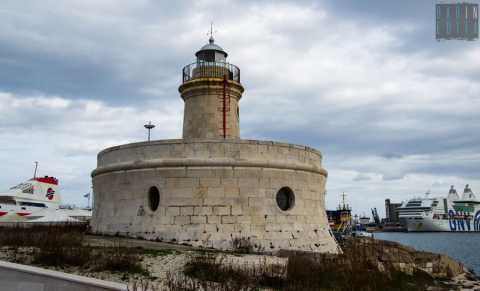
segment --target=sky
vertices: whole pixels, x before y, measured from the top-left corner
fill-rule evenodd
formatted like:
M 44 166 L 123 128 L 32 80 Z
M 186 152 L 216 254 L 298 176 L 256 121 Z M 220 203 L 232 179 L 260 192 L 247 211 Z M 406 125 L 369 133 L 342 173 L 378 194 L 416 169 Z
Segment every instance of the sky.
M 144 124 L 150 120 L 158 126 L 152 131 L 152 139 L 181 138 L 183 102 L 178 93 L 182 67 L 194 61 L 194 53 L 207 42 L 210 23 L 214 23 L 216 42 L 229 53 L 228 61 L 240 67 L 245 92 L 240 103 L 242 138 L 281 141 L 308 145 L 320 150 L 324 157 L 323 166 L 329 171 L 326 200 L 328 208 L 335 208 L 343 191 L 356 214 L 370 214 L 370 208 L 375 207 L 384 215 L 384 199 L 389 198 L 397 202 L 429 192 L 437 196 L 446 195 L 451 184 L 461 191 L 466 183 L 470 184 L 474 192 L 480 192 L 480 51 L 478 41 L 435 41 L 435 0 L 254 1 L 207 0 L 189 1 L 169 1 L 85 0 L 55 1 L 3 0 L 0 4 L 0 141 L 0 188 L 5 189 L 32 177 L 35 161 L 39 161 L 39 174 L 59 177 L 64 202 L 85 205 L 83 194 L 91 191 L 91 172 L 96 166 L 96 153 L 107 147 L 146 139 Z

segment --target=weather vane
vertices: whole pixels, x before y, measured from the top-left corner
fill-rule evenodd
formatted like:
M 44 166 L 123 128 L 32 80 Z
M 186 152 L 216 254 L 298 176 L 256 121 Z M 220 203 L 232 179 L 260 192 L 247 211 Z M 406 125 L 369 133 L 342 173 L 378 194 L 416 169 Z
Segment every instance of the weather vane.
M 214 32 L 213 27 L 213 22 L 211 22 L 211 24 L 210 31 L 206 34 L 210 36 L 209 41 L 211 43 L 215 42 L 214 41 L 214 33 L 218 31 L 215 30 Z

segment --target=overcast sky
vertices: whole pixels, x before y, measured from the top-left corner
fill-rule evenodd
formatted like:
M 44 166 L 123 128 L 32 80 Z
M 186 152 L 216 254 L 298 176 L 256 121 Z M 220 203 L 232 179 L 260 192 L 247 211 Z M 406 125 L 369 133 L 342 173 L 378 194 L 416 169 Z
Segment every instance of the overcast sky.
M 32 176 L 34 161 L 40 161 L 40 173 L 60 178 L 65 203 L 86 204 L 82 194 L 89 192 L 91 185 L 90 173 L 96 166 L 96 154 L 105 147 L 146 139 L 143 123 L 150 120 L 157 125 L 152 134 L 155 139 L 177 138 L 181 136 L 183 104 L 177 90 L 181 80 L 181 68 L 194 60 L 194 54 L 206 41 L 211 20 L 215 23 L 215 41 L 229 53 L 229 61 L 242 69 L 242 82 L 246 90 L 240 102 L 242 138 L 276 140 L 309 145 L 322 151 L 329 176 L 327 184 L 327 206 L 334 208 L 344 190 L 356 214 L 369 214 L 370 207 L 378 207 L 383 215 L 384 198 L 400 201 L 429 191 L 444 196 L 452 183 L 460 190 L 469 182 L 475 192 L 480 192 L 480 57 L 479 41 L 435 41 L 435 0 L 272 1 L 252 1 L 202 0 L 198 1 L 92 0 L 51 1 L 3 0 L 0 4 L 0 157 L 1 167 L 0 188 L 7 188 Z

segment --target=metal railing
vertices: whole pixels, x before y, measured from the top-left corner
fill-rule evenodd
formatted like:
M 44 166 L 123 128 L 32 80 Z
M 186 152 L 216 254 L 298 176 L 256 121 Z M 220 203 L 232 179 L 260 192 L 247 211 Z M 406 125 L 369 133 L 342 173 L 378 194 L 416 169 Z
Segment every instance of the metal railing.
M 227 75 L 227 79 L 235 81 L 240 83 L 240 69 L 235 65 L 224 62 L 196 62 L 185 66 L 183 69 L 183 83 L 198 78 L 205 78 L 212 77 L 223 78 Z

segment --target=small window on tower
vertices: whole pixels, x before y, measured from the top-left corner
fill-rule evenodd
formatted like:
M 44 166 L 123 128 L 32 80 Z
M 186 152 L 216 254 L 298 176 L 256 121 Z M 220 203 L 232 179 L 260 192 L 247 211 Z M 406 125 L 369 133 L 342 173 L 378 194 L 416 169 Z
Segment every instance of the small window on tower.
M 154 187 L 151 187 L 148 193 L 148 197 L 149 207 L 152 211 L 156 211 L 158 209 L 160 201 L 160 193 L 157 187 L 153 186 Z
M 291 188 L 287 187 L 282 187 L 277 193 L 276 197 L 276 201 L 278 206 L 281 210 L 286 211 L 292 209 L 294 205 L 295 201 L 295 197 L 294 193 Z

